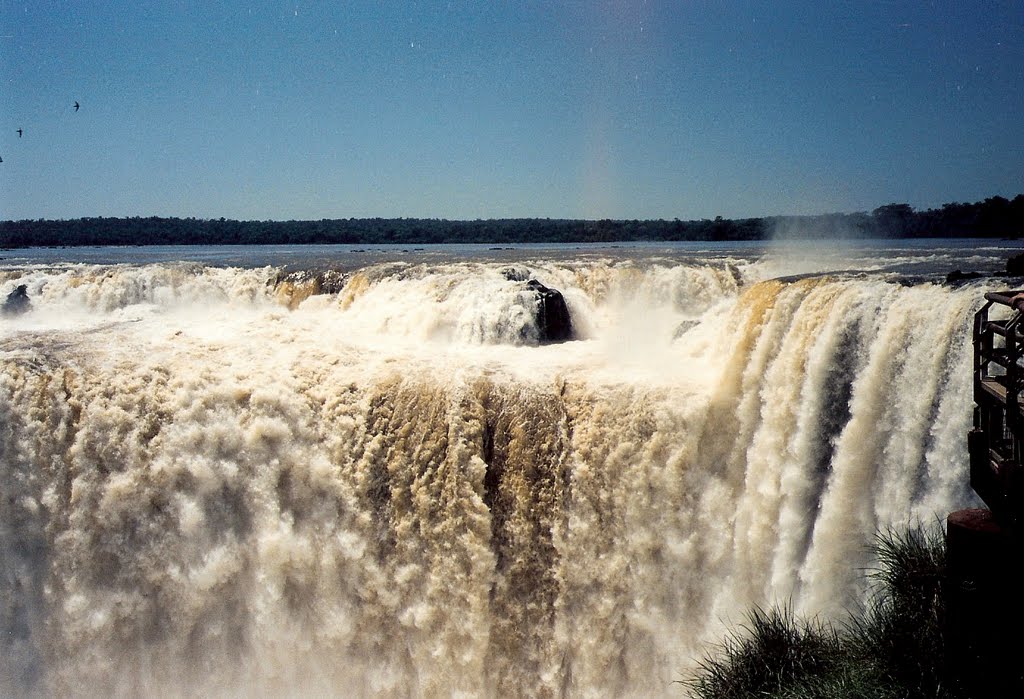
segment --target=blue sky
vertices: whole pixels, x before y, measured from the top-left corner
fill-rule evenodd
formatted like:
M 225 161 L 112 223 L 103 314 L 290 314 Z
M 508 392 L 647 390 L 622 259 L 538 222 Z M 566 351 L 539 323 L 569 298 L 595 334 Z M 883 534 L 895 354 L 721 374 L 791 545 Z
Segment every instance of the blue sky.
M 921 208 L 1024 192 L 1024 2 L 641 2 L 382 2 L 51 1 L 0 1 L 0 219 L 152 215 L 252 219 L 305 219 L 383 216 L 458 218 L 531 217 L 692 219 L 869 210 L 893 201 Z

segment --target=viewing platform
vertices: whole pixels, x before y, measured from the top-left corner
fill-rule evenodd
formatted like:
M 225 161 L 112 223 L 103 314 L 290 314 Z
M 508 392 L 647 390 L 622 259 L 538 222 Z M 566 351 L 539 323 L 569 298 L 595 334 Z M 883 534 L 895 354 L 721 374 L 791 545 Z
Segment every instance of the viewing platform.
M 986 293 L 986 304 L 975 314 L 973 339 L 974 347 L 974 427 L 969 436 L 970 483 L 1003 526 L 1013 529 L 1024 512 L 1024 477 L 1021 466 L 1024 437 L 1024 417 L 1021 412 L 1020 395 L 1024 385 L 1024 289 Z

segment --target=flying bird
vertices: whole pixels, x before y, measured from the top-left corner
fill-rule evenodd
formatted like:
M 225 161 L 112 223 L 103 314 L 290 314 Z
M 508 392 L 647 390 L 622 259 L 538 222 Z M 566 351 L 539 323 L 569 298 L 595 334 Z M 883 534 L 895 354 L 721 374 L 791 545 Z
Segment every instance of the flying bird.
M 76 112 L 79 111 L 80 106 L 78 102 L 76 101 L 75 100 L 73 107 L 74 105 L 74 109 Z
M 19 129 L 16 129 L 20 139 L 22 137 L 23 131 L 20 127 Z

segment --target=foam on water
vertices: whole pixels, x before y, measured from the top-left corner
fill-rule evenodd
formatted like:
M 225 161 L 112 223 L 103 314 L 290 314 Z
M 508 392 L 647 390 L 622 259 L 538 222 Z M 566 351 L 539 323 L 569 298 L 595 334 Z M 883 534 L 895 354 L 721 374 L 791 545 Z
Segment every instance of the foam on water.
M 32 267 L 6 272 L 0 294 L 27 283 L 34 308 L 0 328 L 0 691 L 6 694 L 117 695 L 559 696 L 678 695 L 673 685 L 728 622 L 740 621 L 748 605 L 791 600 L 800 611 L 835 616 L 862 598 L 867 545 L 877 528 L 936 517 L 969 502 L 965 440 L 971 411 L 969 323 L 981 293 L 928 283 L 906 286 L 880 276 L 817 276 L 790 282 L 768 280 L 763 262 L 634 260 L 521 261 L 529 276 L 563 292 L 581 341 L 533 347 L 536 330 L 530 299 L 497 262 L 389 263 L 346 272 L 337 292 L 271 268 L 241 269 L 180 265 Z

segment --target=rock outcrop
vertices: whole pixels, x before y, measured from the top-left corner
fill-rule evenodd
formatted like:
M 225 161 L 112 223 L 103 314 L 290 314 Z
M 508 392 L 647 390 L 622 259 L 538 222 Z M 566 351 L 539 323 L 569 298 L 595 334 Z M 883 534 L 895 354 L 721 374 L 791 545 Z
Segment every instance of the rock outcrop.
M 340 293 L 348 279 L 348 275 L 340 271 L 328 269 L 323 271 L 299 271 L 280 274 L 269 282 L 274 289 L 280 301 L 293 310 L 303 301 L 311 296 L 322 295 L 328 295 Z
M 536 294 L 537 302 L 536 320 L 539 333 L 539 342 L 543 344 L 568 341 L 574 339 L 573 327 L 571 317 L 563 296 L 558 290 L 547 287 L 535 279 L 529 279 L 524 285 L 526 289 Z
M 951 285 L 956 286 L 969 281 L 985 277 L 985 274 L 978 272 L 964 272 L 959 269 L 956 269 L 946 275 L 945 281 L 947 285 Z
M 7 297 L 0 309 L 0 314 L 7 315 L 19 315 L 26 312 L 30 309 L 31 305 L 29 297 L 27 293 L 27 285 L 18 285 Z
M 509 281 L 520 282 L 525 282 L 531 279 L 531 274 L 528 269 L 520 267 L 507 267 L 501 270 L 501 273 L 504 278 Z
M 559 343 L 575 339 L 571 316 L 561 291 L 547 287 L 536 279 L 527 267 L 508 266 L 500 270 L 501 275 L 508 281 L 522 284 L 523 289 L 534 293 L 536 297 L 536 323 L 539 335 L 539 344 Z
M 1007 275 L 1016 277 L 1017 276 L 1024 276 L 1024 252 L 1013 256 L 1008 259 L 1006 267 L 1006 271 Z

